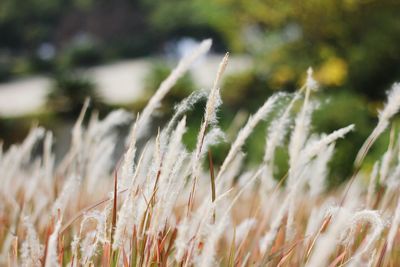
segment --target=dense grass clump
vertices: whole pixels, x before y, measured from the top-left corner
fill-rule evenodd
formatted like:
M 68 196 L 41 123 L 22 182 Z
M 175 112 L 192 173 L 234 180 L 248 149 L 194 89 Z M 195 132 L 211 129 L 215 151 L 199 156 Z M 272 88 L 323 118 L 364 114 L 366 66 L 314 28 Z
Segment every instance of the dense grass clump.
M 343 187 L 326 192 L 326 179 L 337 141 L 356 129 L 353 125 L 346 125 L 330 133 L 319 135 L 310 132 L 312 115 L 318 104 L 311 95 L 319 87 L 312 75 L 312 69 L 308 70 L 306 83 L 294 94 L 274 94 L 253 114 L 239 131 L 222 163 L 218 167 L 213 162 L 212 146 L 225 140 L 225 134 L 219 127 L 217 113 L 222 102 L 219 89 L 220 81 L 228 61 L 228 54 L 222 61 L 210 92 L 195 92 L 178 105 L 169 123 L 155 135 L 149 133 L 152 115 L 171 88 L 197 58 L 207 52 L 212 42 L 206 40 L 192 54 L 183 59 L 162 84 L 141 113 L 136 116 L 126 143 L 126 150 L 117 164 L 113 166 L 114 149 L 117 142 L 116 126 L 132 122 L 132 115 L 122 110 L 113 111 L 102 121 L 93 113 L 87 126 L 82 126 L 89 102 L 86 102 L 73 129 L 70 150 L 57 165 L 52 151 L 53 135 L 41 128 L 34 128 L 22 144 L 13 146 L 0 154 L 1 185 L 0 190 L 0 264 L 12 266 L 270 266 L 399 266 L 400 182 L 400 144 L 393 129 L 390 144 L 386 152 L 370 171 L 363 166 L 364 159 L 372 145 L 389 126 L 391 118 L 398 112 L 400 105 L 400 84 L 395 84 L 389 91 L 387 103 L 379 113 L 377 126 L 360 150 L 354 164 L 354 173 Z M 264 146 L 265 152 L 260 165 L 255 167 L 245 166 L 242 148 L 259 121 L 269 120 Z M 189 151 L 182 141 L 186 129 L 187 113 L 196 102 L 204 98 L 208 99 L 194 150 Z M 288 169 L 278 171 L 287 175 L 277 178 L 275 157 L 277 149 L 286 149 L 289 156 Z M 43 146 L 41 156 L 32 156 L 39 143 Z M 147 136 L 154 136 L 143 146 L 137 142 Z

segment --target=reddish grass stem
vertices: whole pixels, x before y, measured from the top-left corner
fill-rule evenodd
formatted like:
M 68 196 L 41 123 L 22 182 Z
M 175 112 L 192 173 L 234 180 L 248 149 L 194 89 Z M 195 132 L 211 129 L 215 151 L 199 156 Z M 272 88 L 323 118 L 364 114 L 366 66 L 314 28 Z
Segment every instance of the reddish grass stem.
M 214 203 L 216 198 L 216 194 L 215 181 L 214 167 L 212 157 L 211 149 L 208 150 L 209 164 L 210 173 L 211 183 L 211 192 L 212 202 Z M 214 209 L 213 216 L 213 223 L 215 223 L 216 218 L 216 214 Z

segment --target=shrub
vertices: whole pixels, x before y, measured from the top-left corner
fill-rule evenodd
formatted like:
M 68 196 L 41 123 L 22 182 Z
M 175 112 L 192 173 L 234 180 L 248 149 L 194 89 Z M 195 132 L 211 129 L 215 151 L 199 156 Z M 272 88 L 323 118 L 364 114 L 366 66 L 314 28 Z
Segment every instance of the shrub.
M 95 92 L 95 84 L 85 77 L 81 75 L 74 72 L 68 71 L 63 71 L 55 74 L 53 84 L 50 92 L 48 96 L 48 103 L 50 108 L 57 113 L 63 115 L 76 117 L 78 115 L 81 108 L 86 98 L 90 97 L 96 108 L 103 109 L 100 98 Z

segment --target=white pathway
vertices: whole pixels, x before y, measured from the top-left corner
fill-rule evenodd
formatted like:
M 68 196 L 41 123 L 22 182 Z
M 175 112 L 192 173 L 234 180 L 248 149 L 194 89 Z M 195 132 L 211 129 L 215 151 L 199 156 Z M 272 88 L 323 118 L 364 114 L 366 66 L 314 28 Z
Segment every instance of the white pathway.
M 137 60 L 121 61 L 116 63 L 95 67 L 88 70 L 88 75 L 91 80 L 95 82 L 98 92 L 103 98 L 106 103 L 113 104 L 126 104 L 132 102 L 143 94 L 143 85 L 144 79 L 151 68 L 151 61 L 146 59 L 135 59 Z M 45 108 L 46 97 L 49 92 L 51 82 L 49 78 L 42 76 L 32 77 L 0 84 L 0 117 L 14 117 L 32 113 L 39 112 Z M 192 67 L 191 72 L 197 85 L 201 88 L 207 89 L 211 87 L 215 75 L 220 61 L 224 55 L 211 55 L 198 62 Z M 247 69 L 253 64 L 248 57 L 231 57 L 226 72 L 228 74 Z

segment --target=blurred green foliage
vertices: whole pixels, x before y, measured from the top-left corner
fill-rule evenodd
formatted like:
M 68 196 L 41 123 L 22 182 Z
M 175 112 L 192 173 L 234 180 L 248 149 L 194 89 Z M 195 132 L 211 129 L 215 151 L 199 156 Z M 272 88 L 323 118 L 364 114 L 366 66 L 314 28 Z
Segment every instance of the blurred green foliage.
M 97 64 L 106 60 L 146 55 L 156 51 L 159 46 L 159 33 L 149 28 L 147 20 L 147 13 L 140 1 L 122 0 L 111 1 L 75 0 L 1 0 L 0 7 L 0 79 L 5 80 L 12 77 L 39 72 L 57 70 L 60 66 L 65 67 L 87 66 Z M 47 44 L 47 49 L 51 49 L 50 54 L 44 55 L 42 50 Z M 28 62 L 21 69 L 19 61 Z M 3 66 L 7 65 L 7 69 Z
M 383 93 L 394 80 L 400 78 L 400 49 L 398 45 L 400 38 L 400 21 L 398 17 L 400 2 L 395 0 L 371 0 L 367 1 L 355 0 L 331 0 L 321 1 L 317 0 L 303 1 L 295 0 L 279 1 L 257 0 L 253 1 L 241 0 L 226 0 L 206 1 L 198 0 L 182 1 L 178 0 L 170 1 L 145 1 L 151 3 L 151 22 L 164 31 L 171 31 L 184 25 L 206 28 L 209 27 L 220 34 L 224 43 L 234 52 L 246 52 L 252 54 L 257 61 L 257 73 L 263 73 L 271 87 L 291 88 L 301 80 L 304 70 L 313 65 L 318 80 L 326 87 L 341 87 L 361 92 L 371 98 L 383 98 Z
M 342 92 L 329 92 L 319 95 L 318 99 L 321 103 L 319 108 L 313 113 L 313 130 L 320 133 L 330 133 L 338 129 L 351 124 L 355 124 L 356 129 L 344 138 L 338 141 L 336 145 L 336 150 L 330 165 L 331 177 L 330 181 L 331 185 L 336 185 L 348 178 L 353 170 L 353 162 L 358 150 L 370 133 L 371 128 L 374 124 L 373 117 L 376 114 L 371 114 L 368 108 L 368 103 L 366 99 L 350 91 L 344 91 Z
M 267 81 L 263 76 L 259 75 L 253 70 L 249 70 L 241 73 L 236 73 L 226 77 L 223 83 L 223 88 L 226 88 L 222 92 L 222 97 L 228 106 L 232 109 L 237 109 L 244 108 L 248 110 L 255 111 L 256 107 L 260 105 L 260 99 L 267 99 L 271 95 L 273 91 L 268 85 Z
M 76 66 L 96 64 L 105 60 L 123 57 L 141 56 L 160 51 L 168 41 L 188 36 L 198 39 L 208 37 L 214 38 L 214 49 L 221 51 L 227 50 L 238 53 L 245 52 L 256 58 L 255 81 L 265 80 L 266 87 L 292 90 L 301 83 L 305 69 L 309 66 L 313 66 L 318 80 L 327 88 L 345 88 L 363 93 L 372 99 L 382 98 L 387 87 L 400 76 L 400 49 L 398 45 L 400 38 L 400 21 L 398 17 L 400 2 L 396 0 L 311 0 L 306 2 L 297 0 L 276 1 L 272 0 L 217 0 L 213 1 L 193 0 L 120 0 L 114 1 L 72 0 L 68 1 L 54 0 L 2 0 L 0 7 L 0 79 L 4 79 L 8 76 L 52 69 L 57 64 Z M 54 58 L 46 59 L 47 63 L 37 60 L 37 51 L 45 42 L 54 46 L 55 52 Z M 22 57 L 34 64 L 20 64 Z M 90 42 L 81 42 L 82 37 Z
M 82 66 L 85 67 L 96 65 L 102 62 L 102 55 L 100 49 L 95 45 L 90 43 L 81 44 L 75 45 L 67 49 L 63 54 L 60 59 L 60 64 L 69 68 L 78 67 Z
M 43 111 L 38 113 L 19 117 L 15 118 L 0 118 L 0 132 L 1 134 L 0 142 L 6 150 L 10 145 L 18 143 L 25 139 L 29 132 L 32 127 L 39 125 L 47 129 L 54 129 L 59 126 L 59 122 L 52 112 L 47 111 Z
M 48 97 L 48 109 L 66 118 L 72 119 L 76 118 L 79 114 L 86 99 L 86 98 L 90 98 L 91 103 L 90 108 L 103 111 L 105 107 L 100 98 L 95 91 L 95 85 L 89 80 L 82 75 L 75 72 L 67 71 L 61 71 L 55 75 L 52 87 Z
M 94 107 L 104 112 L 108 109 L 94 92 L 95 84 L 73 71 L 77 68 L 89 66 L 120 58 L 153 55 L 163 50 L 168 42 L 184 37 L 199 39 L 212 37 L 214 41 L 213 51 L 249 54 L 254 60 L 254 67 L 244 72 L 227 76 L 222 86 L 222 96 L 224 103 L 220 112 L 221 127 L 229 132 L 235 132 L 231 125 L 238 117 L 239 109 L 246 114 L 253 113 L 270 95 L 279 90 L 294 92 L 304 83 L 306 69 L 310 66 L 314 67 L 315 78 L 321 85 L 321 90 L 314 97 L 321 101 L 321 105 L 314 115 L 314 130 L 320 133 L 329 132 L 352 123 L 356 123 L 356 131 L 337 143 L 337 150 L 332 164 L 331 185 L 339 183 L 351 173 L 354 156 L 375 123 L 376 110 L 390 84 L 400 78 L 400 2 L 396 0 L 286 0 L 282 1 L 272 0 L 134 0 L 99 1 L 87 0 L 1 0 L 0 8 L 0 81 L 36 72 L 50 72 L 55 79 L 48 103 L 49 114 L 58 115 L 65 119 L 75 118 L 79 112 L 86 96 L 90 96 Z M 163 103 L 158 122 L 163 123 L 172 114 L 174 105 L 197 88 L 189 74 L 179 81 Z M 146 96 L 127 107 L 139 112 L 159 85 L 168 75 L 171 68 L 167 65 L 156 62 L 145 83 Z M 245 147 L 247 164 L 262 159 L 267 122 L 259 125 Z M 193 148 L 204 109 L 204 103 L 200 102 L 190 114 L 189 127 L 184 139 L 189 148 Z M 8 131 L 23 133 L 29 128 L 27 118 L 18 121 L 0 120 L 0 131 L 4 137 Z M 371 163 L 381 155 L 387 144 L 388 134 L 386 133 L 373 148 L 367 162 Z M 217 166 L 229 148 L 230 137 L 227 142 L 213 148 L 213 157 Z M 282 171 L 287 168 L 287 154 L 285 149 L 278 149 L 276 162 Z M 277 173 L 277 177 L 282 177 L 285 173 Z

